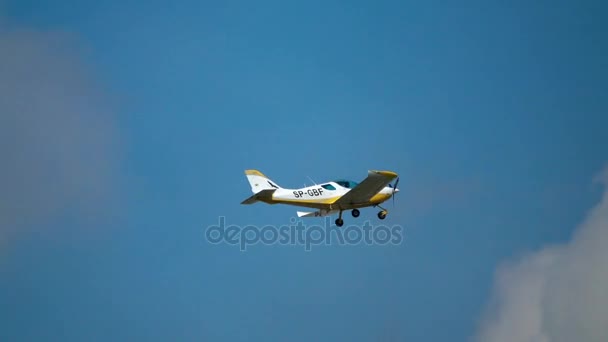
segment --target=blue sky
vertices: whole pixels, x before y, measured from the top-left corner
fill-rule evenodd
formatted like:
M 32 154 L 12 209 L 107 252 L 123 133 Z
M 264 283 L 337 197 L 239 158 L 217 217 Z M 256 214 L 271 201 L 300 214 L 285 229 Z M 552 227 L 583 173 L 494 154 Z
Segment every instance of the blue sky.
M 92 83 L 108 112 L 102 118 L 112 129 L 109 159 L 111 176 L 103 183 L 108 193 L 86 211 L 67 198 L 64 206 L 10 235 L 0 254 L 0 340 L 245 340 L 466 341 L 475 333 L 479 317 L 489 297 L 496 266 L 504 260 L 551 243 L 566 241 L 601 193 L 590 181 L 608 162 L 608 49 L 604 2 L 474 2 L 467 3 L 380 1 L 148 2 L 94 1 L 9 1 L 0 3 L 0 20 L 6 32 L 30 30 L 44 35 L 34 43 L 45 43 L 48 36 L 63 42 L 68 50 L 51 56 L 72 56 L 85 71 L 76 75 Z M 265 205 L 243 206 L 238 203 L 251 195 L 243 170 L 257 168 L 285 188 L 340 178 L 362 181 L 370 168 L 398 171 L 401 191 L 385 223 L 405 226 L 405 241 L 399 246 L 319 246 L 310 252 L 290 246 L 256 246 L 245 252 L 227 245 L 211 245 L 204 240 L 204 230 L 224 215 L 230 224 L 288 224 L 297 208 Z M 357 220 L 377 222 L 375 209 L 366 209 Z M 54 114 L 42 112 L 34 119 L 51 122 Z M 83 132 L 98 130 L 85 120 Z M 61 90 L 63 79 L 60 74 L 54 81 Z

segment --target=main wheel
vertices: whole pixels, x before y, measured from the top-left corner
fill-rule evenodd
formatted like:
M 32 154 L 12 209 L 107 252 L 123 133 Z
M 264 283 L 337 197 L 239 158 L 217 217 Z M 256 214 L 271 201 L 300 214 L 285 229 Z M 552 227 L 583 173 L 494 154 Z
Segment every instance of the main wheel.
M 352 216 L 355 217 L 355 218 L 360 216 L 360 211 L 357 209 L 353 209 L 351 212 Z
M 343 219 L 339 218 L 335 220 L 335 224 L 339 227 L 343 226 L 344 222 L 343 223 Z
M 386 218 L 387 212 L 385 211 L 380 211 L 378 214 L 378 218 L 382 220 Z

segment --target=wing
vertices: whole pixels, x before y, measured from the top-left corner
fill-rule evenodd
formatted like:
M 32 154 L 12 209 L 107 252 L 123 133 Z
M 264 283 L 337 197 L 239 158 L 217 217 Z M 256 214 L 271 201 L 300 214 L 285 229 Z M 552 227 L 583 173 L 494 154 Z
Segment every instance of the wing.
M 333 205 L 341 206 L 345 206 L 364 203 L 368 202 L 371 198 L 379 192 L 398 176 L 397 174 L 391 171 L 378 171 L 372 170 L 368 172 L 368 177 L 336 201 Z

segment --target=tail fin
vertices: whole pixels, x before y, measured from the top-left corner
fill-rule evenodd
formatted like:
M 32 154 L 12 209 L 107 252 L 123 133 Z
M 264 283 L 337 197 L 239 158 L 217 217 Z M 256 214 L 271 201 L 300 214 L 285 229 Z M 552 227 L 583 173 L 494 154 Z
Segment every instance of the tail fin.
M 245 174 L 250 184 L 252 192 L 256 194 L 263 190 L 270 189 L 277 189 L 282 188 L 272 181 L 259 171 L 255 170 L 245 170 Z

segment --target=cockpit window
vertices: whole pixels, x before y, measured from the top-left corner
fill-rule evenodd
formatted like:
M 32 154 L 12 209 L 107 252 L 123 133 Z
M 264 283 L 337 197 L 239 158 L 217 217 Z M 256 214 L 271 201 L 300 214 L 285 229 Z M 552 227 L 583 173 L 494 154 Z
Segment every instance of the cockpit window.
M 324 189 L 331 190 L 336 190 L 336 189 L 333 185 L 329 184 L 325 184 L 320 186 L 324 188 Z
M 339 180 L 334 183 L 336 183 L 341 186 L 347 188 L 353 188 L 357 186 L 359 184 L 353 181 L 343 180 Z

